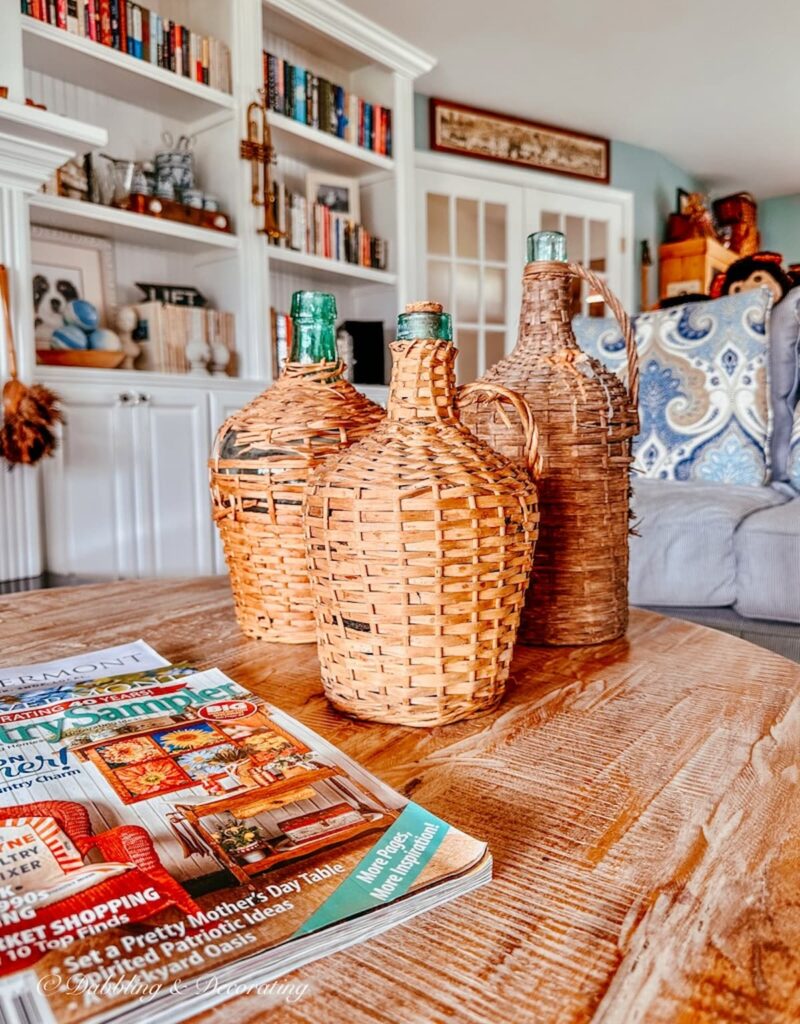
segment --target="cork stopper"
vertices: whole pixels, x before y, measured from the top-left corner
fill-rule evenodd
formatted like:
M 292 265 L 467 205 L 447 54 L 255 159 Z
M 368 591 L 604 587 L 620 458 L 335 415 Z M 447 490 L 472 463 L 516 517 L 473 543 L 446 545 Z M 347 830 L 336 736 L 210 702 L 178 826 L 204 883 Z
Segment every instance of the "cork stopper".
M 405 314 L 420 313 L 430 313 L 440 315 L 443 311 L 443 305 L 439 303 L 431 301 L 420 301 L 405 304 Z

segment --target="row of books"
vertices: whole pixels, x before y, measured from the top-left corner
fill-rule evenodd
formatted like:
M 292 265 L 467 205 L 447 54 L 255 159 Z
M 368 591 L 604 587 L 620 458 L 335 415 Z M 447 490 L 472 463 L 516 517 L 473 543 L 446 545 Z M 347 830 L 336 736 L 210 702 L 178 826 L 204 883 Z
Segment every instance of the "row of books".
M 21 12 L 76 35 L 82 36 L 149 63 L 225 92 L 231 92 L 230 54 L 226 45 L 214 37 L 203 36 L 139 4 L 120 0 L 21 0 Z
M 263 52 L 264 80 L 269 108 L 283 115 L 333 135 L 353 144 L 387 156 L 392 154 L 392 116 L 389 108 L 367 102 L 342 87 L 274 55 Z
M 281 181 L 275 188 L 274 213 L 280 230 L 285 233 L 285 237 L 275 240 L 273 244 L 307 254 L 375 269 L 386 270 L 388 259 L 388 242 L 372 235 L 363 226 L 350 220 L 347 214 L 334 212 L 327 206 L 317 203 L 309 203 L 305 196 L 289 191 Z
M 232 354 L 227 369 L 229 375 L 235 374 L 235 317 L 233 313 L 205 308 L 174 305 L 155 301 L 138 304 L 135 308 L 139 317 L 139 326 L 136 336 L 141 345 L 142 351 L 136 365 L 138 369 L 156 372 L 181 374 L 189 371 L 189 363 L 186 354 L 186 347 L 190 341 L 201 339 L 210 345 L 221 340 Z

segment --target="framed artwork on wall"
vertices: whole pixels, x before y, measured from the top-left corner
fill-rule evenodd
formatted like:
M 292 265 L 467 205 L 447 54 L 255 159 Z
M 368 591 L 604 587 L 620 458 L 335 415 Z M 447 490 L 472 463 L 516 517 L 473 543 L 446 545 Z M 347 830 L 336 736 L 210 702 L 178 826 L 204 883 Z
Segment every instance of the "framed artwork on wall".
M 31 256 L 35 335 L 38 344 L 47 347 L 52 330 L 62 325 L 64 311 L 69 302 L 79 298 L 90 302 L 97 308 L 100 326 L 109 326 L 116 304 L 116 295 L 112 245 L 108 240 L 93 236 L 34 226 L 31 229 Z
M 497 161 L 608 184 L 610 179 L 610 145 L 608 139 L 553 126 L 525 120 L 436 98 L 430 98 L 430 143 L 433 150 Z

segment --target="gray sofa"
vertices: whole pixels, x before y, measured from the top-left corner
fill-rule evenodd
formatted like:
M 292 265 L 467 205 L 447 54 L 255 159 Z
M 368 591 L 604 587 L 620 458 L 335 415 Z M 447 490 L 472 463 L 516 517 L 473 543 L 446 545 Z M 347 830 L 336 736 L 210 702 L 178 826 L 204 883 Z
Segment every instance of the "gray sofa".
M 789 482 L 790 440 L 800 405 L 800 288 L 793 289 L 771 312 L 768 329 L 768 389 L 772 423 L 771 442 L 772 482 L 764 487 L 633 477 L 633 502 L 636 530 L 630 545 L 630 597 L 633 604 L 718 628 L 800 661 L 800 495 L 796 475 L 793 488 Z M 590 352 L 589 335 L 597 336 L 597 328 L 576 317 L 575 334 Z
M 769 487 L 750 487 L 642 479 L 634 482 L 633 506 L 639 535 L 630 538 L 630 602 L 732 633 L 800 662 L 800 498 L 777 485 Z

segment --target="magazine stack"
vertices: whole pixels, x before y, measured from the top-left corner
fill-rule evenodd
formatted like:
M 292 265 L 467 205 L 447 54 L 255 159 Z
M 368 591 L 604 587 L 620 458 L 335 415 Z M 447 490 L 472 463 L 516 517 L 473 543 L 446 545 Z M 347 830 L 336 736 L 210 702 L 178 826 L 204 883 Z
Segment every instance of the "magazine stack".
M 201 671 L 168 662 L 141 640 L 124 646 L 47 663 L 0 669 L 0 1022 L 11 1024 L 123 1021 L 175 1022 L 223 1001 L 238 982 L 253 990 L 310 961 L 362 941 L 489 881 L 492 861 L 486 846 L 398 794 L 306 727 L 215 669 Z

